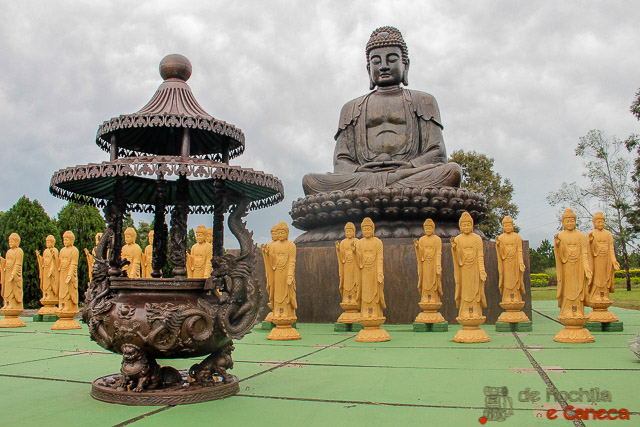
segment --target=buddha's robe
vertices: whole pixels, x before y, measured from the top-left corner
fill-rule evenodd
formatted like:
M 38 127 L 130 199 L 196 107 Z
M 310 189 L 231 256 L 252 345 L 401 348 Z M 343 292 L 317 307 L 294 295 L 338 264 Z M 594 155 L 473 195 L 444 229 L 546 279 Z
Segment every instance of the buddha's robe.
M 588 280 L 585 269 L 589 268 L 587 250 L 587 241 L 585 235 L 581 232 L 577 230 L 563 230 L 556 235 L 554 247 L 556 262 L 557 282 L 557 298 L 560 309 L 560 316 L 569 317 L 584 317 L 584 306 L 588 304 L 588 297 L 587 290 Z
M 360 239 L 356 245 L 356 253 L 358 265 L 360 272 L 361 300 L 361 316 L 364 318 L 371 318 L 376 319 L 383 318 L 383 310 L 386 306 L 384 295 L 384 280 L 379 281 L 379 277 L 384 278 L 383 273 L 383 245 L 381 240 L 375 237 Z
M 617 264 L 613 243 L 613 238 L 610 232 L 606 230 L 591 230 L 588 235 L 588 247 L 589 263 L 593 273 L 592 279 L 589 284 L 589 297 L 590 301 L 609 301 L 609 293 L 614 291 L 614 285 L 615 267 Z
M 207 278 L 211 275 L 212 267 L 212 245 L 205 242 L 201 243 L 197 243 L 192 246 L 190 254 L 188 254 L 187 268 L 188 272 L 188 277 L 202 279 Z
M 295 310 L 297 309 L 295 273 L 296 253 L 296 247 L 294 243 L 288 240 L 280 241 L 280 240 L 272 243 L 269 249 L 269 263 L 270 267 L 273 272 L 273 318 L 291 318 L 296 316 Z M 291 283 L 287 283 L 290 276 L 292 279 Z
M 358 239 L 352 238 L 347 238 L 342 240 L 336 250 L 338 259 L 339 269 L 339 277 L 340 279 L 339 288 L 342 298 L 342 303 L 360 303 L 359 269 L 356 260 L 353 245 L 358 243 Z
M 455 297 L 456 305 L 459 309 L 459 318 L 475 318 L 482 317 L 482 308 L 487 306 L 484 289 L 485 282 L 481 279 L 481 274 L 485 272 L 484 264 L 483 245 L 481 237 L 475 234 L 460 234 L 453 239 L 452 246 L 452 250 L 454 269 L 454 274 L 456 286 L 455 291 Z
M 502 296 L 502 302 L 522 302 L 522 296 L 525 292 L 524 279 L 524 275 L 519 266 L 524 264 L 522 249 L 522 241 L 519 235 L 515 233 L 504 233 L 496 238 L 496 249 L 498 262 L 499 278 L 499 289 Z
M 442 294 L 441 275 L 437 270 L 441 270 L 441 259 L 442 243 L 440 237 L 435 235 L 427 236 L 425 235 L 420 238 L 416 249 L 416 253 L 418 266 L 418 290 L 421 296 L 421 302 L 429 302 L 438 303 Z
M 5 308 L 14 309 L 23 309 L 23 280 L 22 276 L 23 260 L 24 255 L 22 249 L 18 247 L 17 248 L 9 249 L 6 254 L 6 258 L 2 259 L 2 279 L 1 277 L 2 290 L 1 294 L 3 299 Z
M 64 246 L 59 253 L 59 298 L 58 309 L 63 312 L 78 312 L 78 280 L 77 271 L 79 255 L 78 249 L 74 246 L 68 247 Z
M 427 93 L 405 89 L 398 89 L 397 93 L 383 94 L 376 91 L 350 101 L 342 109 L 336 138 L 336 145 L 334 155 L 334 173 L 316 174 L 308 174 L 303 179 L 303 188 L 306 195 L 337 190 L 395 187 L 459 186 L 461 177 L 460 167 L 454 163 L 447 163 L 446 149 L 443 141 L 440 114 L 435 98 Z M 381 124 L 391 126 L 400 139 L 386 139 L 374 140 L 371 129 Z M 372 97 L 388 97 L 388 108 L 384 107 L 385 103 L 379 103 L 373 108 L 369 108 L 369 103 Z M 376 170 L 357 171 L 358 167 L 373 162 L 380 162 Z M 409 167 L 400 168 L 393 162 L 410 162 Z
M 55 248 L 46 248 L 38 258 L 40 279 L 43 296 L 43 300 L 47 301 L 58 300 L 58 290 L 59 286 L 57 265 L 58 257 L 58 250 Z
M 123 260 L 125 259 L 130 261 L 130 264 L 122 268 L 123 271 L 126 271 L 127 277 L 132 278 L 141 278 L 141 273 L 142 251 L 139 245 L 135 243 L 130 244 L 123 245 L 121 252 L 121 256 Z

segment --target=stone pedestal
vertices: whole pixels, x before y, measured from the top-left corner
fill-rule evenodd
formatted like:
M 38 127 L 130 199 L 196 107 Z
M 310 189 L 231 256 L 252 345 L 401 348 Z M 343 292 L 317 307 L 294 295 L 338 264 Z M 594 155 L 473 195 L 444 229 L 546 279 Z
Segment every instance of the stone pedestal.
M 420 302 L 419 306 L 423 311 L 418 315 L 414 321 L 414 323 L 422 323 L 429 324 L 445 322 L 444 317 L 437 310 L 442 306 L 442 302 L 436 302 L 426 301 L 424 302 Z
M 602 323 L 613 322 L 617 322 L 619 319 L 612 312 L 608 311 L 608 307 L 613 303 L 609 300 L 603 300 L 599 301 L 591 301 L 590 304 L 593 310 L 588 313 L 588 322 L 598 322 Z
M 360 323 L 363 327 L 363 329 L 359 331 L 358 335 L 356 337 L 356 341 L 361 342 L 383 342 L 388 341 L 391 339 L 388 333 L 385 329 L 380 328 L 381 325 L 385 323 L 385 316 L 380 318 L 362 318 Z
M 4 308 L 0 310 L 0 314 L 6 317 L 0 319 L 0 328 L 4 328 L 27 327 L 23 320 L 18 317 L 23 311 L 23 309 L 18 309 Z
M 583 327 L 587 321 L 587 317 L 585 316 L 567 317 L 559 316 L 558 319 L 564 326 L 564 328 L 560 330 L 554 338 L 554 341 L 566 343 L 585 343 L 594 342 L 595 340 L 589 331 Z
M 339 291 L 338 263 L 334 243 L 330 241 L 310 244 L 297 244 L 296 276 L 298 308 L 296 312 L 298 320 L 303 323 L 326 323 L 333 324 L 342 312 L 341 306 L 342 298 Z M 387 324 L 413 324 L 418 314 L 422 311 L 419 306 L 420 296 L 417 289 L 418 277 L 417 263 L 414 246 L 412 239 L 382 239 L 384 246 L 384 268 L 385 280 L 384 291 L 386 303 L 385 315 Z M 499 304 L 502 300 L 498 287 L 498 272 L 495 242 L 484 241 L 485 269 L 488 275 L 485 285 L 485 293 L 488 306 L 483 311 L 487 324 L 493 325 L 503 311 Z M 442 285 L 443 289 L 442 306 L 439 311 L 449 324 L 457 324 L 458 310 L 454 302 L 455 286 L 450 241 L 443 239 L 442 258 Z M 522 310 L 527 317 L 531 319 L 531 295 L 529 269 L 529 255 L 528 242 L 524 241 L 523 253 L 526 269 L 524 276 L 526 293 L 522 297 L 525 304 Z M 254 282 L 266 290 L 266 279 L 263 261 L 255 263 Z M 264 314 L 269 311 L 265 303 Z
M 481 343 L 490 341 L 489 335 L 482 329 L 478 326 L 483 325 L 487 317 L 483 316 L 482 317 L 472 318 L 465 318 L 457 317 L 456 321 L 464 327 L 457 332 L 453 339 L 454 342 L 465 343 Z
M 500 305 L 505 311 L 501 314 L 497 320 L 497 322 L 515 323 L 520 322 L 526 322 L 530 319 L 521 311 L 525 304 L 523 300 L 522 302 L 501 302 Z
M 344 302 L 339 305 L 344 311 L 340 316 L 337 321 L 337 322 L 346 324 L 350 324 L 357 323 L 360 317 L 360 307 L 357 303 L 353 302 Z
M 272 322 L 276 327 L 272 329 L 267 338 L 270 340 L 297 340 L 302 338 L 296 329 L 292 327 L 293 323 L 296 321 L 296 317 L 273 317 Z
M 62 330 L 81 329 L 81 326 L 78 321 L 74 319 L 77 312 L 69 312 L 57 311 L 56 314 L 58 316 L 58 320 L 52 325 L 51 330 Z

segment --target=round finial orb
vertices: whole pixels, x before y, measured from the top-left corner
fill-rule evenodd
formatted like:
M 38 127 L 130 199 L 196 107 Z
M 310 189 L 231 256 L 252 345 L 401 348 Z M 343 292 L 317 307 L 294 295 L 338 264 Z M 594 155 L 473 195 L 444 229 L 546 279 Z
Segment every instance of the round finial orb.
M 192 66 L 190 61 L 185 56 L 178 54 L 171 54 L 164 57 L 160 63 L 159 68 L 161 77 L 165 80 L 175 78 L 186 81 L 190 78 L 192 71 Z

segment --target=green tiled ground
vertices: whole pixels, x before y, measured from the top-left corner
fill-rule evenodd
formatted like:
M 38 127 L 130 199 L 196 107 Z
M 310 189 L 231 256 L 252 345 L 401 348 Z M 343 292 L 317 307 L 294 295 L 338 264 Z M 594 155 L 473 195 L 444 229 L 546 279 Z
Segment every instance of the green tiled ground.
M 26 317 L 27 328 L 0 330 L 0 425 L 99 426 L 124 425 L 239 425 L 279 426 L 346 425 L 478 425 L 486 407 L 485 386 L 507 387 L 514 411 L 504 422 L 488 421 L 494 425 L 569 425 L 569 420 L 545 420 L 543 410 L 557 403 L 545 401 L 548 384 L 560 391 L 589 390 L 593 388 L 610 392 L 613 402 L 570 402 L 597 408 L 625 408 L 632 412 L 630 425 L 640 425 L 640 361 L 628 349 L 627 340 L 640 333 L 640 312 L 616 308 L 612 310 L 624 323 L 625 331 L 612 333 L 594 333 L 597 342 L 588 344 L 556 344 L 552 338 L 561 327 L 555 320 L 557 309 L 553 301 L 534 302 L 534 330 L 528 333 L 497 333 L 491 324 L 484 327 L 492 339 L 489 343 L 463 345 L 451 341 L 460 326 L 451 325 L 448 333 L 415 333 L 410 325 L 386 326 L 392 338 L 391 342 L 372 344 L 354 342 L 355 334 L 334 332 L 333 325 L 298 324 L 303 340 L 273 343 L 266 339 L 268 332 L 258 328 L 235 345 L 233 373 L 241 379 L 239 395 L 224 400 L 177 407 L 132 407 L 112 405 L 94 400 L 89 395 L 91 380 L 119 370 L 120 358 L 103 350 L 90 340 L 86 329 L 66 332 L 52 332 L 48 323 L 34 323 Z M 526 389 L 539 392 L 542 400 L 534 403 L 519 398 Z M 196 360 L 188 359 L 167 362 L 178 369 L 189 368 Z M 577 425 L 592 425 L 599 421 L 587 421 Z

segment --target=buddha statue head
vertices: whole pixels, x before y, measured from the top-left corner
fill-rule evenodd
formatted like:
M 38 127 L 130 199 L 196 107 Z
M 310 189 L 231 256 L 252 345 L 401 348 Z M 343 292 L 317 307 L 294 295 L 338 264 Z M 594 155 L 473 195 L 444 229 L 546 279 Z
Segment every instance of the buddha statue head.
M 372 238 L 374 235 L 375 230 L 375 226 L 372 220 L 368 217 L 367 217 L 362 221 L 361 226 L 362 233 L 364 238 Z
M 96 233 L 95 238 L 95 245 L 97 246 L 101 237 L 102 237 L 103 233 L 99 232 L 100 233 Z
M 65 247 L 72 247 L 75 241 L 75 236 L 73 232 L 69 230 L 68 230 L 64 232 L 63 237 L 63 243 Z M 126 237 L 126 230 L 125 232 L 125 239 Z
M 605 217 L 603 213 L 601 212 L 597 212 L 593 217 L 593 225 L 596 230 L 602 230 L 604 229 L 605 221 Z
M 45 240 L 46 247 L 47 249 L 51 249 L 54 248 L 55 244 L 55 239 L 53 235 L 48 235 Z
M 274 225 L 271 229 L 270 231 L 272 239 L 272 241 L 274 241 L 278 240 L 277 234 L 278 230 L 278 226 L 276 225 Z
M 576 215 L 572 209 L 568 208 L 563 212 L 561 219 L 562 224 L 564 230 L 571 231 L 575 230 L 576 226 Z
M 134 244 L 137 236 L 137 232 L 136 231 L 133 227 L 129 227 L 125 230 L 124 234 L 125 238 L 125 242 L 127 245 Z
M 154 239 L 154 231 L 152 230 L 148 232 L 148 243 L 149 245 L 153 245 Z
M 9 239 L 9 247 L 12 249 L 18 248 L 21 240 L 19 235 L 16 233 L 11 233 L 9 236 L 8 241 Z
M 281 241 L 285 241 L 288 240 L 289 230 L 288 226 L 285 222 L 281 222 L 277 224 L 277 240 Z
M 212 244 L 213 242 L 213 228 L 207 228 L 206 231 L 206 241 L 207 243 Z
M 373 31 L 366 46 L 367 68 L 370 80 L 370 89 L 374 89 L 377 86 L 382 87 L 397 86 L 401 83 L 406 86 L 408 85 L 408 76 L 409 64 L 408 49 L 400 31 L 397 28 L 389 26 L 380 27 Z
M 199 225 L 196 229 L 195 234 L 196 232 L 196 242 L 200 244 L 205 243 L 207 231 L 206 227 L 203 225 Z
M 459 220 L 459 225 L 460 231 L 464 234 L 471 234 L 473 231 L 473 219 L 469 213 L 465 211 L 461 216 Z
M 345 237 L 348 239 L 351 239 L 355 237 L 356 228 L 354 224 L 351 222 L 349 222 L 345 225 L 344 229 L 345 233 Z
M 503 219 L 502 224 L 503 232 L 508 234 L 514 232 L 514 224 L 513 219 L 509 216 L 505 216 Z
M 426 236 L 430 236 L 434 234 L 435 228 L 435 224 L 433 220 L 429 218 L 424 222 L 423 228 Z

